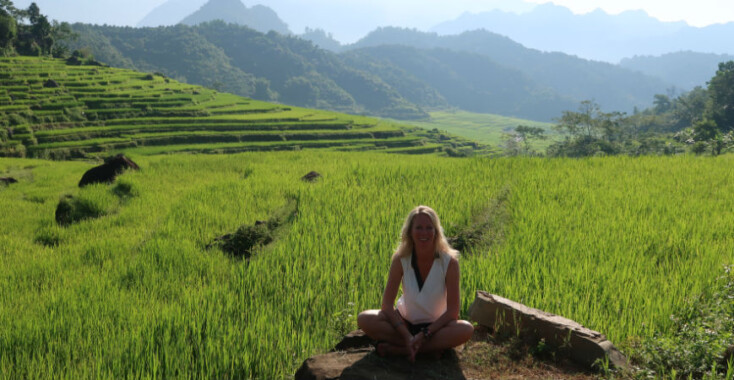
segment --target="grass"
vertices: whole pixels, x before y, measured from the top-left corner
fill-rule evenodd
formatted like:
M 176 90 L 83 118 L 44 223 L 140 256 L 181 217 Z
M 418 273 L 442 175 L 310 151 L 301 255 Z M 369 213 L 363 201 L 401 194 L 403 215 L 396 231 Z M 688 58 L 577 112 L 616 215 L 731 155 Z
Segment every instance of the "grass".
M 261 152 L 230 155 L 131 154 L 142 170 L 121 175 L 122 187 L 101 185 L 80 189 L 75 184 L 92 163 L 0 158 L 0 176 L 16 176 L 20 182 L 0 188 L 0 351 L 0 378 L 115 378 L 138 377 L 289 378 L 305 358 L 332 348 L 336 340 L 330 329 L 335 313 L 348 309 L 351 315 L 379 305 L 389 263 L 404 216 L 414 205 L 427 204 L 437 209 L 449 236 L 478 221 L 473 216 L 493 206 L 493 199 L 503 199 L 502 242 L 460 259 L 463 314 L 479 288 L 572 319 L 601 332 L 624 349 L 634 349 L 630 343 L 646 337 L 673 336 L 676 326 L 668 317 L 688 305 L 692 297 L 706 293 L 724 266 L 734 264 L 734 197 L 734 157 L 619 157 L 583 159 L 464 159 L 323 151 Z M 294 198 L 298 201 L 298 214 L 283 235 L 248 261 L 233 259 L 220 250 L 205 248 L 214 238 L 270 217 Z M 99 213 L 65 227 L 55 225 L 54 213 L 58 200 L 66 194 L 91 202 Z M 313 169 L 324 177 L 313 184 L 299 178 Z
M 504 146 L 505 135 L 511 133 L 514 128 L 520 125 L 542 128 L 550 138 L 548 140 L 535 142 L 532 145 L 534 149 L 544 151 L 558 136 L 556 132 L 551 129 L 552 123 L 534 121 L 491 114 L 483 114 L 464 111 L 437 111 L 430 113 L 430 120 L 413 122 L 411 124 L 427 129 L 436 129 L 495 147 Z
M 258 101 L 178 82 L 155 75 L 97 66 L 67 66 L 64 61 L 45 58 L 0 58 L 0 81 L 3 91 L 0 101 L 0 156 L 23 156 L 58 159 L 94 157 L 119 151 L 128 147 L 151 145 L 168 146 L 172 152 L 179 150 L 176 145 L 187 145 L 187 151 L 193 151 L 190 145 L 201 144 L 201 152 L 211 152 L 206 145 L 215 142 L 250 141 L 257 143 L 262 138 L 248 138 L 247 135 L 266 135 L 278 131 L 295 130 L 300 132 L 278 132 L 292 149 L 332 147 L 328 141 L 353 139 L 351 144 L 360 149 L 382 149 L 386 145 L 404 144 L 406 140 L 400 140 L 407 134 L 414 137 L 412 153 L 420 152 L 435 153 L 464 143 L 462 139 L 452 138 L 440 141 L 431 141 L 430 136 L 422 138 L 399 124 L 366 117 L 300 108 Z M 440 144 L 439 149 L 425 150 L 425 143 Z M 52 78 L 59 87 L 44 87 L 45 82 Z M 265 146 L 256 144 L 245 150 L 261 150 Z M 353 130 L 338 133 L 334 130 Z M 324 142 L 315 145 L 314 140 Z

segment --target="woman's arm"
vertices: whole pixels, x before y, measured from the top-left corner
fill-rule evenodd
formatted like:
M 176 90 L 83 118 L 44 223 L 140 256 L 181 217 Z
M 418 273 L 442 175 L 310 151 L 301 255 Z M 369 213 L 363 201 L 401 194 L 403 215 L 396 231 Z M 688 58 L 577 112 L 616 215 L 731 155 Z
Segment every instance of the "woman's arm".
M 397 294 L 403 275 L 403 271 L 400 259 L 398 255 L 394 255 L 392 259 L 391 266 L 389 272 L 387 284 L 383 296 L 381 308 L 381 311 L 387 316 L 388 320 L 392 325 L 404 338 L 409 339 L 412 337 L 403 320 L 395 310 L 395 301 Z
M 428 330 L 432 334 L 439 330 L 444 326 L 451 321 L 457 320 L 459 316 L 460 306 L 460 286 L 459 282 L 460 276 L 458 260 L 455 258 L 451 258 L 447 271 L 445 280 L 447 295 L 447 310 L 435 321 L 428 326 Z

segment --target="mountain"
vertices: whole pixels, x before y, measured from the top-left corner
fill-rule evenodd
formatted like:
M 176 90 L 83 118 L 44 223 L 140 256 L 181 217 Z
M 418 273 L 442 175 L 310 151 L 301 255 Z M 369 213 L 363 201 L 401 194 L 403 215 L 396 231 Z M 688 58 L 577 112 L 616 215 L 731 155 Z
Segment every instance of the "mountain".
M 447 36 L 399 28 L 379 28 L 348 48 L 355 49 L 385 45 L 403 45 L 421 49 L 443 48 L 458 52 L 474 53 L 487 57 L 496 64 L 522 72 L 526 77 L 535 82 L 538 88 L 544 87 L 553 91 L 562 97 L 576 102 L 593 99 L 606 109 L 630 112 L 636 107 L 644 107 L 648 105 L 655 94 L 663 93 L 670 85 L 662 80 L 644 74 L 607 63 L 586 60 L 563 53 L 547 53 L 525 47 L 503 36 L 483 30 L 465 32 L 459 35 Z
M 352 50 L 342 55 L 351 64 L 381 78 L 398 91 L 405 98 L 417 104 L 439 106 L 444 103 L 473 112 L 520 116 L 536 120 L 549 120 L 558 116 L 560 110 L 576 108 L 577 103 L 573 99 L 564 97 L 530 79 L 520 71 L 500 65 L 484 55 L 474 53 L 453 51 L 444 48 L 422 49 L 396 45 L 382 45 Z M 410 86 L 404 86 L 408 81 L 415 82 Z M 418 83 L 423 83 L 425 88 L 418 87 Z M 396 68 L 401 70 L 390 75 Z M 435 89 L 432 93 L 426 89 Z
M 264 34 L 244 26 L 215 21 L 191 27 L 181 24 L 175 26 L 152 28 L 128 28 L 74 24 L 73 29 L 80 37 L 70 45 L 72 49 L 87 48 L 98 60 L 117 67 L 127 67 L 149 72 L 159 72 L 176 79 L 262 100 L 276 100 L 287 104 L 353 113 L 366 113 L 393 118 L 410 119 L 428 117 L 421 107 L 406 100 L 393 88 L 376 76 L 345 64 L 338 55 L 316 47 L 310 42 L 292 36 L 273 33 Z
M 155 8 L 142 19 L 137 25 L 139 27 L 147 27 L 168 26 L 178 24 L 183 19 L 197 11 L 207 0 L 170 0 Z
M 283 34 L 290 34 L 287 24 L 284 23 L 273 10 L 263 5 L 258 5 L 248 8 L 239 0 L 210 0 L 197 11 L 182 20 L 181 23 L 188 25 L 194 25 L 215 20 L 221 20 L 227 23 L 231 23 L 246 26 L 258 31 L 265 33 L 273 31 Z
M 305 40 L 311 41 L 315 45 L 323 49 L 328 50 L 334 52 L 339 52 L 345 49 L 340 42 L 335 39 L 331 33 L 328 33 L 322 29 L 313 29 L 307 27 L 303 33 L 298 36 Z
M 656 55 L 685 50 L 724 54 L 734 54 L 734 47 L 730 41 L 734 31 L 734 23 L 714 25 L 702 28 L 691 27 L 684 22 L 663 22 L 649 16 L 643 11 L 626 11 L 616 15 L 611 15 L 599 9 L 589 13 L 580 15 L 574 14 L 567 8 L 549 3 L 536 6 L 532 11 L 520 14 L 498 10 L 473 14 L 468 12 L 453 20 L 436 25 L 431 31 L 444 35 L 453 35 L 472 30 L 483 29 L 503 35 L 526 46 L 544 51 L 559 51 L 585 58 L 615 63 L 626 57 L 637 55 Z
M 676 86 L 677 89 L 687 91 L 692 89 L 697 86 L 705 86 L 707 82 L 714 76 L 718 68 L 718 64 L 722 62 L 734 60 L 734 55 L 704 53 L 700 53 L 689 51 L 681 52 L 671 53 L 660 56 L 636 56 L 624 59 L 620 62 L 620 66 L 629 69 L 638 71 L 648 75 L 657 77 Z

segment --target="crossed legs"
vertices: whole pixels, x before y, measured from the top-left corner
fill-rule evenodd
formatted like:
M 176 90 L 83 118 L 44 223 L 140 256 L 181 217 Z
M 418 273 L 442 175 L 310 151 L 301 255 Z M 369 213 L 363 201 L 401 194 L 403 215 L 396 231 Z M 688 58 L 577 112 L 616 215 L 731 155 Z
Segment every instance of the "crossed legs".
M 358 325 L 367 335 L 376 340 L 384 343 L 377 347 L 378 354 L 382 355 L 386 354 L 395 355 L 408 355 L 409 351 L 405 341 L 399 332 L 395 329 L 381 310 L 366 310 L 359 314 L 357 319 Z M 462 320 L 455 320 L 448 323 L 441 329 L 432 334 L 431 339 L 422 344 L 418 352 L 423 353 L 440 353 L 447 349 L 458 346 L 468 341 L 471 337 L 473 333 L 473 327 L 469 322 Z

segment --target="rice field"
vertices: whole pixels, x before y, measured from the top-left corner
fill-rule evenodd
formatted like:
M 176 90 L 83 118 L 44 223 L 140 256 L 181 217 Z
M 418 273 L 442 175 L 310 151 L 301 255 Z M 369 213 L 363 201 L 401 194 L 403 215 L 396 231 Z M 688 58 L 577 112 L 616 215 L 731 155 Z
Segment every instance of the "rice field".
M 0 158 L 0 177 L 14 176 L 20 182 L 0 187 L 0 378 L 289 378 L 306 357 L 329 350 L 354 323 L 358 310 L 378 307 L 392 251 L 396 247 L 403 218 L 414 205 L 426 204 L 436 208 L 449 235 L 471 222 L 472 217 L 493 202 L 503 202 L 509 216 L 502 226 L 504 238 L 486 249 L 463 253 L 460 261 L 463 315 L 478 290 L 486 290 L 572 319 L 603 333 L 624 350 L 637 337 L 671 333 L 670 315 L 706 289 L 726 264 L 734 264 L 734 171 L 734 157 L 614 157 L 577 160 L 518 158 L 457 158 L 313 150 L 294 152 L 258 152 L 227 155 L 158 155 L 156 151 L 129 153 L 142 170 L 123 174 L 114 185 L 75 186 L 92 163 Z M 295 223 L 247 262 L 206 247 L 216 237 L 268 217 L 292 198 L 299 202 Z M 60 197 L 69 194 L 84 201 L 101 215 L 61 228 L 54 221 L 54 211 Z M 313 184 L 298 179 L 313 169 L 324 176 Z
M 226 151 L 231 152 L 266 150 L 296 150 L 306 148 L 323 148 L 349 150 L 397 148 L 407 153 L 436 153 L 447 147 L 472 147 L 476 145 L 454 137 L 448 141 L 433 141 L 425 136 L 419 136 L 401 124 L 361 116 L 299 108 L 249 99 L 175 81 L 158 74 L 150 74 L 99 66 L 74 66 L 57 59 L 22 57 L 0 57 L 0 156 L 70 159 L 94 157 L 125 149 L 138 147 L 141 153 L 151 151 L 162 152 L 161 146 L 171 147 L 171 151 L 182 151 L 176 146 L 185 145 L 188 152 L 212 152 L 212 143 L 227 144 Z

